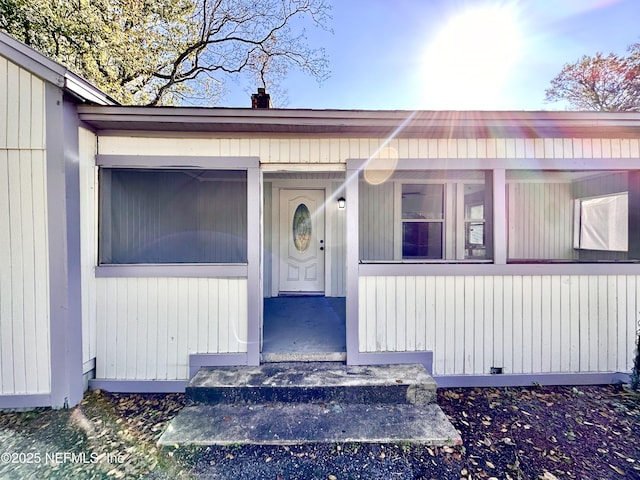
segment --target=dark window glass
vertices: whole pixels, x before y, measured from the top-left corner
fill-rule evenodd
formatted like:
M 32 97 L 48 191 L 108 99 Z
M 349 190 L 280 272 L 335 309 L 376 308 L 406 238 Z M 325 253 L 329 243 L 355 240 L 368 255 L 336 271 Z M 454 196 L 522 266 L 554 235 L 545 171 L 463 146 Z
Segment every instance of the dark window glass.
M 438 222 L 403 222 L 403 243 L 402 247 L 403 258 L 412 259 L 441 259 L 443 255 L 442 242 L 442 223 Z

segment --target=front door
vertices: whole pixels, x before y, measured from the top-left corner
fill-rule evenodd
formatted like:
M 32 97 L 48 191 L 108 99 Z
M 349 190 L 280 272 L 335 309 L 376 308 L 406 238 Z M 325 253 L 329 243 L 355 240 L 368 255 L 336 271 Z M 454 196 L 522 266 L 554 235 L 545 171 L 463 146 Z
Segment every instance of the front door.
M 279 290 L 280 294 L 293 293 L 307 293 L 324 294 L 325 261 L 324 222 L 324 209 L 325 191 L 318 189 L 314 190 L 300 189 L 280 189 L 280 259 Z

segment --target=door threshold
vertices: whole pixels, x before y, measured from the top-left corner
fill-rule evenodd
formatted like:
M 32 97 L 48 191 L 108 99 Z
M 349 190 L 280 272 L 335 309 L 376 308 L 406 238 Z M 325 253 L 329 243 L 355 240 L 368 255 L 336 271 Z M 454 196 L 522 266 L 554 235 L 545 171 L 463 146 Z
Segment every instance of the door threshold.
M 299 297 L 303 296 L 307 297 L 312 296 L 317 297 L 321 297 L 325 296 L 325 292 L 307 292 L 302 291 L 298 292 L 279 292 L 278 297 Z
M 346 352 L 320 352 L 314 353 L 298 352 L 291 352 L 287 353 L 261 353 L 261 363 L 271 363 L 294 362 L 346 362 L 347 356 Z

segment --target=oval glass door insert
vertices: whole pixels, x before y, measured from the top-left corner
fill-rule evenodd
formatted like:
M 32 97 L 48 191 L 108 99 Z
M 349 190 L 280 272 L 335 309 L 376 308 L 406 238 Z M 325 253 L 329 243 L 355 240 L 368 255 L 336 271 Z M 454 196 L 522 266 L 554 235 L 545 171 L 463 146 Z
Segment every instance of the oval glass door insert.
M 312 228 L 311 221 L 311 215 L 308 207 L 304 204 L 300 204 L 295 211 L 293 218 L 292 230 L 293 236 L 293 241 L 296 248 L 301 253 L 307 250 L 311 241 Z

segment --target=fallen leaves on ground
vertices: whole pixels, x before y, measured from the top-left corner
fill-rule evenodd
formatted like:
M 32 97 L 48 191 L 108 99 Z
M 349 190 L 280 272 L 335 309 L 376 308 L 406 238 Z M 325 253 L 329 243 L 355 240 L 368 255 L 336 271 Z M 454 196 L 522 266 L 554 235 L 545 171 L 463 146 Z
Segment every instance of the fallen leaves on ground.
M 640 434 L 640 403 L 638 395 L 617 386 L 590 387 L 548 387 L 485 389 L 478 388 L 446 390 L 439 393 L 439 404 L 462 435 L 468 458 L 479 457 L 484 459 L 484 464 L 471 462 L 469 472 L 479 479 L 499 473 L 506 478 L 525 478 L 551 480 L 558 478 L 614 478 L 618 477 L 640 478 L 640 447 L 637 441 Z M 497 468 L 488 467 L 489 463 Z
M 157 448 L 156 442 L 170 421 L 184 405 L 183 395 L 110 394 L 105 392 L 88 392 L 79 406 L 69 410 L 36 409 L 31 411 L 0 413 L 0 440 L 3 452 L 40 455 L 40 462 L 0 462 L 0 478 L 139 478 L 176 480 L 202 478 L 275 478 L 285 480 L 309 478 L 336 479 L 362 478 L 437 479 L 530 479 L 541 480 L 598 478 L 613 479 L 640 478 L 640 396 L 617 386 L 585 387 L 550 387 L 442 389 L 438 391 L 438 402 L 462 436 L 464 445 L 455 447 L 419 446 L 404 444 L 371 445 L 363 444 L 268 446 L 188 447 Z M 42 461 L 46 453 L 59 454 L 48 459 L 57 461 Z

